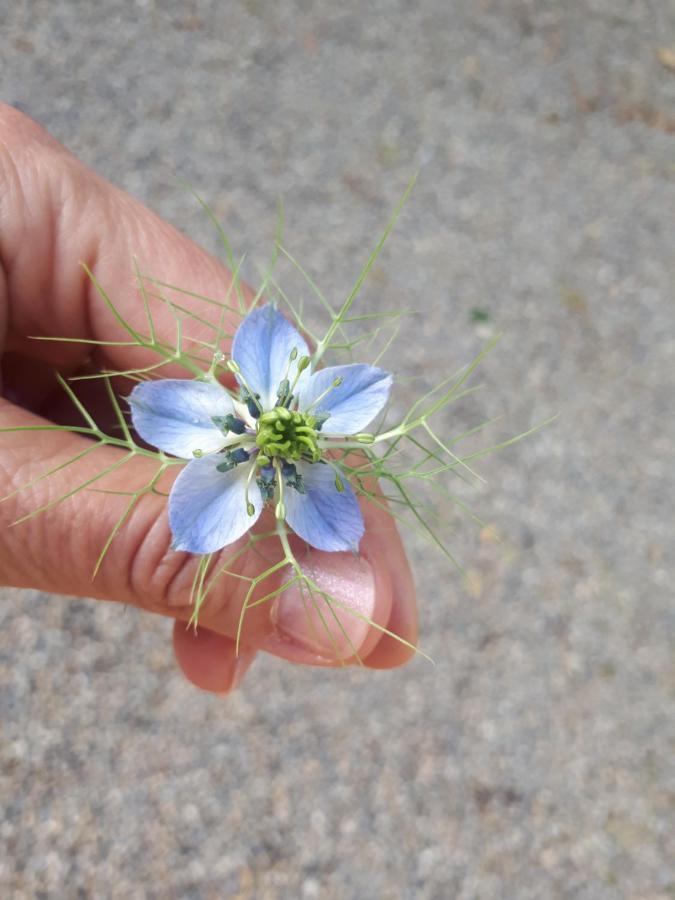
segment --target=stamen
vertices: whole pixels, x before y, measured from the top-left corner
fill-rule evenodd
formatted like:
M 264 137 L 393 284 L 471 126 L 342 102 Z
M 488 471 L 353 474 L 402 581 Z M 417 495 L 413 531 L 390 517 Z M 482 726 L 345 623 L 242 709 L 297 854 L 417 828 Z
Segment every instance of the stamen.
M 307 369 L 311 362 L 311 358 L 308 356 L 302 356 L 298 362 L 296 369 L 296 374 L 292 384 L 289 386 L 289 393 L 286 405 L 290 405 L 295 389 L 302 372 Z
M 212 422 L 225 433 L 231 432 L 235 434 L 242 434 L 246 431 L 246 426 L 244 422 L 232 414 L 228 414 L 225 416 L 218 416 L 212 417 Z
M 226 450 L 222 455 L 224 456 L 224 460 L 217 465 L 216 468 L 219 472 L 225 472 L 229 471 L 238 465 L 246 462 L 250 459 L 248 452 L 242 448 L 238 448 L 234 450 Z
M 344 379 L 341 377 L 337 377 L 332 383 L 330 387 L 316 398 L 309 406 L 304 412 L 307 413 L 319 403 L 334 389 L 338 387 L 342 384 Z
M 281 474 L 281 465 L 278 459 L 275 459 L 274 464 L 277 473 L 278 499 L 275 509 L 275 517 L 279 520 L 284 520 L 285 518 L 286 512 L 284 500 L 284 483 Z
M 230 457 L 234 460 L 235 464 L 240 464 L 249 460 L 249 455 L 245 449 L 241 448 L 237 448 L 237 449 L 230 451 Z
M 262 412 L 262 408 L 259 402 L 259 395 L 253 395 L 247 394 L 244 399 L 246 405 L 250 416 L 255 419 L 259 418 Z
M 238 381 L 246 391 L 247 395 L 244 400 L 252 417 L 257 418 L 262 411 L 262 406 L 258 401 L 260 396 L 254 393 L 251 389 L 248 383 L 242 374 L 239 366 L 234 360 L 230 359 L 225 366 L 236 375 Z M 257 413 L 251 407 L 249 400 L 252 400 Z
M 303 480 L 302 475 L 298 473 L 295 465 L 287 462 L 282 462 L 282 473 L 286 481 L 286 485 L 295 489 L 302 494 L 306 493 Z
M 251 481 L 255 474 L 256 469 L 255 465 L 251 465 L 246 481 L 245 492 L 245 497 L 247 513 L 250 517 L 251 516 L 255 515 L 255 507 L 253 503 L 249 500 L 249 492 Z
M 277 396 L 280 406 L 287 406 L 292 398 L 291 389 L 289 378 L 292 363 L 297 359 L 298 353 L 297 347 L 293 347 L 289 355 L 284 375 L 280 382 L 277 392 Z
M 259 473 L 256 481 L 261 492 L 264 502 L 268 502 L 273 499 L 275 486 L 275 469 L 267 463 L 263 468 L 259 469 Z M 259 454 L 256 461 L 260 463 L 261 457 Z

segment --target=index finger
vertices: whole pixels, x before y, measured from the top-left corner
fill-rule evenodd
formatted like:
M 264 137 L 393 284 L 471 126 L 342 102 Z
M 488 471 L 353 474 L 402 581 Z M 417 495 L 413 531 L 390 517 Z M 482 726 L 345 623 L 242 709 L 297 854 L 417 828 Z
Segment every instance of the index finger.
M 185 318 L 184 337 L 195 342 L 213 340 L 214 305 L 207 298 L 233 307 L 224 320 L 224 332 L 235 330 L 239 319 L 233 302 L 232 272 L 143 205 L 94 174 L 34 122 L 12 108 L 0 105 L 0 210 L 3 224 L 0 239 L 4 293 L 10 309 L 7 338 L 9 347 L 46 362 L 73 367 L 88 358 L 91 348 L 79 341 L 129 342 L 129 335 L 108 308 L 84 267 L 88 268 L 102 287 L 108 290 L 120 315 L 139 333 L 148 333 L 148 323 L 134 267 L 135 258 L 142 272 L 189 291 L 179 300 L 189 313 Z M 150 349 L 107 345 L 100 348 L 106 365 L 115 368 L 143 367 L 158 361 Z M 171 345 L 176 338 L 176 318 L 167 303 L 155 303 L 152 308 L 153 324 L 159 338 Z M 65 344 L 31 340 L 33 336 L 72 337 L 73 343 Z M 185 374 L 179 367 L 167 367 L 161 371 L 166 376 Z M 249 287 L 239 286 L 245 302 L 253 296 Z

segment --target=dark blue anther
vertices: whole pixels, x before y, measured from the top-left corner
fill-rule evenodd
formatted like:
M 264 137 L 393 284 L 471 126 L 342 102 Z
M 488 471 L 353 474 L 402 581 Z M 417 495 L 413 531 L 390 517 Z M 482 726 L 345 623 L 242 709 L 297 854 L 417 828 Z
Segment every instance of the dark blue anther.
M 275 479 L 275 470 L 272 465 L 262 467 L 259 471 L 259 477 L 264 481 L 273 483 Z
M 246 426 L 244 422 L 236 417 L 232 413 L 225 416 L 218 416 L 212 417 L 212 422 L 224 432 L 231 432 L 236 434 L 240 434 L 244 433 Z
M 287 462 L 282 462 L 282 474 L 284 478 L 295 478 L 297 475 L 297 470 L 295 465 Z
M 228 430 L 229 431 L 236 434 L 241 434 L 245 432 L 246 427 L 244 422 L 231 414 L 228 414 L 225 418 L 225 424 Z
M 272 465 L 260 468 L 256 481 L 261 492 L 264 502 L 268 502 L 273 499 L 276 485 L 275 470 Z
M 234 464 L 236 465 L 247 462 L 249 459 L 249 455 L 245 449 L 241 448 L 234 449 L 236 450 L 229 451 L 229 455 Z
M 219 472 L 225 472 L 229 471 L 239 464 L 247 462 L 249 459 L 249 454 L 242 448 L 238 448 L 234 450 L 225 450 L 221 455 L 223 460 L 217 464 L 216 467 Z
M 261 478 L 257 478 L 256 480 L 261 493 L 262 498 L 264 502 L 268 502 L 274 499 L 275 485 L 275 481 L 269 482 L 265 481 Z
M 302 494 L 306 493 L 302 477 L 297 471 L 296 465 L 286 462 L 282 462 L 282 476 L 287 486 L 294 488 L 300 493 Z

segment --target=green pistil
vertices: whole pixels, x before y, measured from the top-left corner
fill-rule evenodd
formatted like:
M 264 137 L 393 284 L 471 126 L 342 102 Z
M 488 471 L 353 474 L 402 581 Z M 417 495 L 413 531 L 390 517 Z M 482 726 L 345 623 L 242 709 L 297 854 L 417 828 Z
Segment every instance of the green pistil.
M 256 443 L 264 457 L 268 459 L 280 458 L 286 460 L 308 459 L 312 462 L 318 462 L 321 457 L 321 452 L 318 446 L 316 428 L 316 416 L 289 410 L 281 405 L 262 414 L 259 419 Z

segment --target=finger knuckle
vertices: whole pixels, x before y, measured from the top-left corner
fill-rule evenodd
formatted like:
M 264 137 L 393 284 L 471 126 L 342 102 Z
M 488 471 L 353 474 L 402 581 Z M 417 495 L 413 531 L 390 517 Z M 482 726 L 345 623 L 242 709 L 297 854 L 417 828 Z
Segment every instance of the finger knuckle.
M 201 557 L 185 552 L 172 549 L 172 537 L 167 516 L 162 514 L 153 520 L 143 517 L 143 521 L 131 524 L 131 538 L 129 558 L 126 564 L 128 590 L 135 604 L 145 609 L 167 615 L 176 615 L 177 611 L 189 609 L 195 598 L 195 585 Z M 231 548 L 227 548 L 227 555 L 221 553 L 214 556 L 209 565 L 207 583 L 214 573 L 220 572 L 218 589 L 206 593 L 199 615 L 207 619 L 217 617 L 227 606 L 240 602 L 241 586 L 240 572 L 246 564 L 246 553 L 234 560 L 230 560 Z
M 188 604 L 195 568 L 194 560 L 187 554 L 174 552 L 171 548 L 171 536 L 168 524 L 162 516 L 154 520 L 148 518 L 144 515 L 141 522 L 131 523 L 130 532 L 129 557 L 124 566 L 127 576 L 127 586 L 133 602 L 142 608 L 164 613 L 171 609 Z

